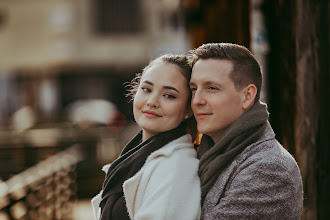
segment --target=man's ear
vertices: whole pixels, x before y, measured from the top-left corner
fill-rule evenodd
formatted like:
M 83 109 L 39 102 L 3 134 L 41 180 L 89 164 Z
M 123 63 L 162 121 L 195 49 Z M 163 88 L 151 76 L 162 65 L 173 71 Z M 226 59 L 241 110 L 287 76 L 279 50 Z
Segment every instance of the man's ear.
M 257 89 L 255 85 L 254 84 L 250 84 L 244 88 L 243 91 L 243 104 L 242 106 L 244 110 L 246 110 L 250 108 L 254 103 L 255 98 L 257 93 Z

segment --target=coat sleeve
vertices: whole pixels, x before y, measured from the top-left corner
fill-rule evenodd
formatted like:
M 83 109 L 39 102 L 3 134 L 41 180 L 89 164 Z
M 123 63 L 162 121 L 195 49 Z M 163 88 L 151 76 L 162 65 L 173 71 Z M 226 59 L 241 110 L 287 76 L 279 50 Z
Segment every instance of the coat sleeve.
M 293 158 L 276 157 L 264 159 L 260 158 L 241 164 L 237 169 L 232 178 L 229 178 L 226 184 L 222 183 L 225 186 L 223 191 L 211 190 L 207 196 L 207 199 L 217 199 L 212 203 L 216 206 L 209 204 L 203 207 L 203 219 L 221 219 L 225 220 L 230 219 L 300 219 L 302 207 L 302 184 L 298 167 Z M 221 182 L 220 177 L 218 183 Z
M 140 190 L 141 203 L 135 214 L 135 220 L 150 220 L 154 219 L 161 220 L 180 220 L 184 219 L 189 220 L 199 219 L 200 211 L 200 181 L 197 173 L 198 167 L 198 161 L 194 154 L 193 149 L 182 149 L 177 152 L 173 153 L 170 157 L 162 156 L 154 159 L 152 164 L 148 166 L 143 174 L 140 186 L 145 189 Z

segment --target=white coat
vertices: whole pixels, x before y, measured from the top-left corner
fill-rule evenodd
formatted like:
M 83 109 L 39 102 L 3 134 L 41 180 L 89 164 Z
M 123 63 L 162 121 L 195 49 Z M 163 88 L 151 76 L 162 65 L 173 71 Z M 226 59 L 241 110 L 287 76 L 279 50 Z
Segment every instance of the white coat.
M 190 135 L 185 135 L 167 144 L 160 149 L 152 153 L 147 159 L 142 169 L 132 177 L 124 182 L 123 187 L 124 195 L 129 216 L 133 220 L 145 220 L 149 219 L 166 220 L 164 219 L 174 220 L 189 219 L 194 220 L 200 218 L 200 194 L 201 196 L 200 181 L 198 175 L 198 160 L 192 144 Z M 100 215 L 100 210 L 99 205 L 102 192 L 92 199 L 92 203 L 94 210 L 95 218 L 98 219 Z M 104 168 L 106 173 L 110 166 Z

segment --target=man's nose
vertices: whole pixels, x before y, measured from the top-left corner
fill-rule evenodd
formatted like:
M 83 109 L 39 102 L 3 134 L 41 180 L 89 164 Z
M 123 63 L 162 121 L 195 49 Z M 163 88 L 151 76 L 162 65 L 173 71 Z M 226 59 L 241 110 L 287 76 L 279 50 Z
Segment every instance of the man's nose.
M 205 105 L 206 103 L 206 101 L 202 90 L 199 90 L 197 89 L 192 96 L 192 105 Z

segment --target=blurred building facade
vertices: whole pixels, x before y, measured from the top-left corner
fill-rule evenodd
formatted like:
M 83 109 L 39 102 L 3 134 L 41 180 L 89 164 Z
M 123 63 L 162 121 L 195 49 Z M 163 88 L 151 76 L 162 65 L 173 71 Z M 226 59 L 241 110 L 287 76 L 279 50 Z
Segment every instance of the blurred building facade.
M 53 1 L 31 0 L 26 1 L 14 0 L 2 0 L 0 4 L 0 79 L 3 92 L 0 100 L 2 108 L 0 110 L 0 127 L 7 128 L 11 125 L 7 118 L 23 106 L 30 106 L 37 116 L 35 120 L 41 120 L 64 116 L 62 110 L 76 100 L 81 99 L 106 99 L 116 104 L 120 110 L 129 115 L 129 105 L 123 103 L 123 83 L 129 80 L 148 63 L 150 59 L 167 52 L 178 53 L 185 53 L 190 47 L 184 24 L 180 0 L 166 0 L 159 2 L 144 0 L 107 1 L 103 0 L 59 0 Z

